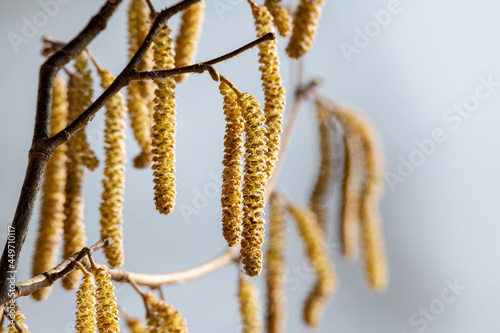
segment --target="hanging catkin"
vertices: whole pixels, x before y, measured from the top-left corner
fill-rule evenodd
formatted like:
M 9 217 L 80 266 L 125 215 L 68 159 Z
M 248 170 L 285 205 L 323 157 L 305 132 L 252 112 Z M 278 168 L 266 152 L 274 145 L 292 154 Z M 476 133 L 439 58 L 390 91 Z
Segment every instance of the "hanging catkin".
M 148 328 L 149 332 L 166 332 L 187 333 L 188 331 L 186 327 L 185 319 L 181 317 L 180 312 L 174 309 L 171 305 L 166 303 L 164 300 L 158 299 L 149 291 L 146 295 L 146 302 L 149 307 L 147 315 L 148 317 Z
M 77 308 L 76 316 L 75 329 L 77 333 L 93 333 L 96 331 L 96 327 L 95 308 L 96 304 L 95 293 L 96 286 L 94 281 L 94 277 L 90 274 L 85 274 L 80 284 L 79 289 L 76 294 L 77 298 L 76 302 Z
M 365 168 L 365 175 L 362 196 L 361 194 L 360 209 L 361 235 L 362 237 L 364 261 L 370 287 L 374 290 L 380 292 L 386 289 L 388 282 L 387 264 L 385 254 L 385 248 L 381 228 L 380 214 L 378 208 L 380 197 L 382 193 L 383 181 L 383 172 L 380 149 L 377 136 L 375 131 L 366 119 L 355 112 L 345 109 L 334 109 L 334 114 L 338 117 L 346 133 L 356 133 L 360 138 L 364 154 Z
M 153 129 L 153 160 L 155 200 L 156 208 L 161 214 L 169 214 L 173 211 L 175 203 L 175 178 L 174 173 L 175 149 L 175 82 L 173 78 L 169 77 L 164 79 L 154 79 L 157 85 L 153 118 L 154 122 Z M 155 40 L 154 49 L 154 70 L 164 70 L 174 68 L 174 53 L 172 40 L 170 36 L 171 30 L 165 25 L 160 31 Z
M 336 280 L 333 265 L 328 255 L 327 245 L 321 229 L 314 212 L 306 208 L 297 206 L 290 206 L 289 210 L 296 222 L 302 239 L 304 243 L 307 255 L 316 274 L 317 279 L 314 287 L 306 300 L 303 313 L 305 322 L 312 327 L 317 327 L 321 319 L 325 305 L 333 293 L 336 285 Z
M 124 164 L 126 159 L 125 142 L 125 124 L 124 120 L 125 114 L 122 95 L 117 92 L 106 105 L 105 134 L 104 133 L 105 151 L 105 161 L 102 198 L 100 209 L 101 217 L 100 221 L 101 227 L 101 238 L 109 237 L 110 241 L 109 246 L 104 247 L 104 252 L 110 266 L 115 267 L 122 266 L 124 261 L 123 246 L 122 212 L 123 208 L 123 199 L 125 183 L 125 168 Z M 101 71 L 101 84 L 103 89 L 107 89 L 114 80 L 114 76 L 108 71 Z
M 241 256 L 245 271 L 250 276 L 255 276 L 259 274 L 262 268 L 262 253 L 261 248 L 264 238 L 264 221 L 262 217 L 264 214 L 264 200 L 266 181 L 267 155 L 266 157 L 267 147 L 266 128 L 263 126 L 265 122 L 259 102 L 255 101 L 253 96 L 245 93 L 239 96 L 237 100 L 242 112 L 243 117 L 245 121 L 245 150 L 244 173 L 243 196 L 243 228 L 241 246 Z
M 131 333 L 148 333 L 148 331 L 141 320 L 134 318 L 132 319 L 127 319 L 126 324 L 127 322 L 128 329 L 129 327 Z
M 241 207 L 242 203 L 242 193 L 241 189 L 242 183 L 242 158 L 244 150 L 243 141 L 244 122 L 239 105 L 236 101 L 237 97 L 231 88 L 225 83 L 221 81 L 219 89 L 224 99 L 223 107 L 226 123 L 224 142 L 224 155 L 222 163 L 224 167 L 222 175 L 222 192 L 221 197 L 222 215 L 223 235 L 230 247 L 240 243 L 242 227 L 242 211 Z
M 309 52 L 315 37 L 321 14 L 321 8 L 324 2 L 323 0 L 300 0 L 300 1 L 294 15 L 293 24 L 293 29 L 290 38 L 289 43 L 286 48 L 287 54 L 292 58 L 298 58 Z
M 15 316 L 15 320 L 20 326 L 22 330 L 21 333 L 30 333 L 27 324 L 24 324 L 25 316 L 21 313 L 21 309 L 17 307 L 15 309 L 16 313 Z M 8 333 L 19 333 L 15 325 L 11 323 L 8 327 L 9 329 Z
M 288 37 L 292 29 L 291 17 L 287 9 L 283 5 L 280 0 L 265 0 L 265 6 L 267 7 L 273 18 L 274 25 L 275 25 L 280 35 L 284 37 Z
M 285 101 L 285 92 L 279 70 L 279 62 L 277 44 L 276 40 L 259 44 L 259 57 L 262 85 L 265 99 L 264 112 L 266 120 L 268 144 L 268 150 L 267 154 L 268 158 L 266 172 L 267 178 L 269 178 L 273 172 L 280 148 L 280 134 L 282 130 L 282 126 Z M 255 23 L 258 38 L 270 32 L 274 32 L 271 15 L 265 6 L 260 6 L 250 1 Z
M 324 232 L 326 228 L 327 213 L 326 209 L 332 185 L 333 156 L 332 137 L 328 124 L 329 118 L 330 120 L 328 109 L 326 106 L 320 103 L 316 103 L 316 109 L 318 125 L 320 152 L 321 159 L 317 178 L 310 197 L 310 208 L 316 215 L 321 228 Z
M 111 282 L 111 278 L 108 272 L 104 269 L 98 269 L 95 274 L 96 287 L 96 291 L 95 295 L 96 299 L 96 309 L 97 327 L 99 333 L 113 333 L 120 332 L 119 326 L 118 309 L 115 295 L 114 294 L 114 287 Z
M 151 113 L 149 105 L 154 96 L 154 84 L 149 80 L 143 80 L 141 81 L 131 81 L 127 88 L 127 106 L 131 124 L 132 132 L 142 151 L 134 160 L 134 166 L 138 168 L 144 168 L 150 165 L 152 157 L 151 148 Z M 132 58 L 135 54 L 144 40 L 150 28 L 148 6 L 144 0 L 132 0 L 128 10 L 129 57 Z M 150 48 L 138 64 L 136 69 L 140 71 L 152 70 L 152 48 Z
M 32 269 L 32 275 L 35 276 L 47 271 L 55 266 L 57 261 L 57 256 L 63 231 L 64 211 L 64 193 L 66 178 L 66 151 L 67 147 L 64 143 L 55 151 L 46 168 L 42 190 L 40 216 L 38 234 L 35 247 Z M 62 77 L 56 76 L 54 84 L 51 117 L 51 137 L 66 127 L 68 110 L 67 99 L 67 87 Z M 50 292 L 51 287 L 47 287 L 31 293 L 36 300 L 42 300 L 46 298 Z
M 197 2 L 184 11 L 181 18 L 181 25 L 175 43 L 175 67 L 182 67 L 194 64 L 197 47 L 201 32 L 204 13 L 204 7 L 203 2 Z M 187 78 L 188 74 L 182 74 L 175 77 L 175 82 L 181 82 Z
M 270 198 L 270 219 L 267 240 L 267 250 L 264 265 L 265 265 L 267 294 L 267 312 L 266 324 L 268 333 L 280 333 L 285 332 L 285 273 L 285 260 L 284 256 L 285 248 L 285 216 L 283 199 L 277 194 L 273 193 Z
M 77 117 L 91 105 L 93 92 L 92 83 L 91 72 L 88 66 L 88 61 L 84 53 L 81 53 L 75 60 L 74 65 L 75 69 L 74 80 L 74 85 L 69 85 L 68 97 L 70 108 L 75 109 L 69 112 L 74 113 Z M 97 167 L 99 162 L 90 147 L 84 129 L 81 129 L 73 136 L 74 144 L 73 148 L 77 151 L 82 162 L 89 170 L 93 170 Z
M 240 312 L 242 320 L 242 333 L 260 333 L 262 330 L 262 322 L 260 310 L 259 305 L 259 298 L 258 291 L 254 284 L 243 276 L 241 274 L 239 278 L 238 295 L 240 306 Z

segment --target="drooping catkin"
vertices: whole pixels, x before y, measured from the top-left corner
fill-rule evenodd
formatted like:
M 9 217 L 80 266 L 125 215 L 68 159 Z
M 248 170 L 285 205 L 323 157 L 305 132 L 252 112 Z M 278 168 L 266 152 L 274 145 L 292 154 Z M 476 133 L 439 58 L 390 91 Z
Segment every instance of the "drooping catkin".
M 96 286 L 94 281 L 94 277 L 90 274 L 85 274 L 80 284 L 79 289 L 76 294 L 77 298 L 76 302 L 77 308 L 75 325 L 75 329 L 77 333 L 92 333 L 96 332 L 96 326 L 95 309 L 96 303 L 95 294 Z
M 229 86 L 225 83 L 221 82 L 219 88 L 224 100 L 223 108 L 226 122 L 226 126 L 224 140 L 224 155 L 222 163 L 224 167 L 222 175 L 222 192 L 221 197 L 222 215 L 223 235 L 229 246 L 240 244 L 242 228 L 242 193 L 241 189 L 242 183 L 242 157 L 244 152 L 243 141 L 244 122 L 239 105 L 236 100 L 237 96 Z
M 293 29 L 290 38 L 289 43 L 286 48 L 287 54 L 292 58 L 299 58 L 303 55 L 309 52 L 315 37 L 321 14 L 321 8 L 324 2 L 323 0 L 300 0 L 297 8 L 295 11 L 293 22 Z
M 188 331 L 186 327 L 185 319 L 181 317 L 180 312 L 176 310 L 169 304 L 162 300 L 157 298 L 149 291 L 146 295 L 146 302 L 149 307 L 147 315 L 149 332 L 166 332 L 187 333 Z
M 268 333 L 280 333 L 285 332 L 285 273 L 286 275 L 284 254 L 285 250 L 285 216 L 283 199 L 277 194 L 273 193 L 270 198 L 270 219 L 267 240 L 267 250 L 264 263 L 266 275 L 267 303 L 267 312 L 266 325 Z
M 169 214 L 173 211 L 175 203 L 175 168 L 174 164 L 175 160 L 175 92 L 175 80 L 171 77 L 163 79 L 155 79 L 157 85 L 153 118 L 154 122 L 153 127 L 153 138 L 152 142 L 154 155 L 153 160 L 155 200 L 156 208 L 161 214 Z M 154 51 L 155 70 L 164 70 L 174 68 L 174 53 L 172 40 L 170 36 L 171 30 L 165 25 L 160 31 L 155 40 Z
M 273 40 L 266 43 L 259 44 L 259 57 L 262 85 L 265 99 L 264 110 L 266 121 L 268 144 L 268 150 L 267 154 L 268 158 L 266 172 L 267 178 L 269 178 L 273 172 L 280 148 L 280 134 L 282 131 L 282 126 L 285 102 L 285 92 L 279 70 L 279 62 L 277 45 L 277 41 Z M 255 22 L 257 37 L 260 37 L 269 32 L 275 32 L 272 23 L 272 18 L 266 7 L 250 2 Z
M 91 72 L 88 66 L 88 61 L 84 53 L 82 53 L 75 59 L 74 66 L 75 68 L 74 81 L 70 81 L 68 88 L 69 113 L 79 115 L 91 105 L 93 93 Z M 91 149 L 87 140 L 86 134 L 84 129 L 80 129 L 72 138 L 74 142 L 73 148 L 78 152 L 79 157 L 84 165 L 90 170 L 94 170 L 98 166 L 99 162 L 93 151 Z
M 144 168 L 150 165 L 152 157 L 151 146 L 151 111 L 149 105 L 154 97 L 154 84 L 149 80 L 131 81 L 127 88 L 127 106 L 133 134 L 141 149 L 141 153 L 134 159 L 134 166 L 138 168 Z M 137 51 L 144 40 L 150 28 L 148 6 L 144 0 L 132 0 L 128 10 L 129 57 L 132 58 Z M 136 69 L 140 71 L 148 70 L 152 70 L 152 48 L 150 48 L 138 64 Z
M 102 199 L 100 207 L 101 219 L 100 218 L 101 230 L 101 238 L 109 237 L 110 241 L 109 246 L 104 247 L 104 252 L 110 266 L 115 267 L 122 266 L 124 261 L 123 246 L 122 212 L 123 208 L 123 199 L 125 183 L 125 162 L 126 158 L 125 143 L 125 124 L 124 120 L 125 114 L 123 98 L 121 94 L 117 92 L 106 105 L 105 134 L 104 133 L 105 153 L 105 161 L 103 185 Z M 108 71 L 101 71 L 101 84 L 103 89 L 107 89 L 114 80 L 114 76 Z
M 181 18 L 181 25 L 175 41 L 175 67 L 182 67 L 194 64 L 197 47 L 201 32 L 204 13 L 204 6 L 203 2 L 197 2 L 184 11 Z M 175 82 L 182 82 L 187 78 L 188 74 L 182 74 L 175 77 Z
M 38 234 L 35 247 L 32 269 L 32 275 L 35 276 L 47 271 L 56 265 L 58 253 L 63 231 L 65 193 L 64 193 L 66 178 L 66 153 L 67 147 L 63 143 L 54 153 L 46 168 L 42 190 L 40 216 Z M 67 87 L 62 77 L 56 75 L 54 85 L 50 126 L 51 126 L 51 137 L 66 127 L 67 120 Z M 50 292 L 51 287 L 47 287 L 31 293 L 36 300 L 42 300 L 46 298 Z
M 259 303 L 259 298 L 258 291 L 254 284 L 246 278 L 240 274 L 239 278 L 238 295 L 240 306 L 240 312 L 242 320 L 242 333 L 260 333 L 262 330 L 262 321 Z
M 116 298 L 114 294 L 114 287 L 111 282 L 111 278 L 108 272 L 104 269 L 98 269 L 95 274 L 96 288 L 95 296 L 96 300 L 96 309 L 97 327 L 99 333 L 113 333 L 120 332 L 119 325 L 118 310 Z
M 312 327 L 317 327 L 321 319 L 325 305 L 332 295 L 336 286 L 336 278 L 332 261 L 329 257 L 326 241 L 316 217 L 315 213 L 308 209 L 294 205 L 289 207 L 289 211 L 296 221 L 301 237 L 304 243 L 307 255 L 316 274 L 317 279 L 314 287 L 307 298 L 305 303 L 303 316 L 306 323 Z
M 259 274 L 262 268 L 262 253 L 261 248 L 264 238 L 264 221 L 262 217 L 264 214 L 264 198 L 267 179 L 265 172 L 267 168 L 267 147 L 266 128 L 263 126 L 265 122 L 259 102 L 255 101 L 254 97 L 246 93 L 239 95 L 237 100 L 242 112 L 243 117 L 245 121 L 245 151 L 244 172 L 243 195 L 243 228 L 241 246 L 241 253 L 242 261 L 246 274 L 250 276 L 255 276 Z
M 131 333 L 149 333 L 147 329 L 141 320 L 134 318 L 132 319 L 127 319 L 126 321 L 127 325 L 130 330 Z
M 388 276 L 384 242 L 381 227 L 381 219 L 378 207 L 383 185 L 383 172 L 381 151 L 379 147 L 379 140 L 375 131 L 367 120 L 356 112 L 345 109 L 340 108 L 332 110 L 340 121 L 346 133 L 357 133 L 360 138 L 364 155 L 364 161 L 365 175 L 360 205 L 360 212 L 361 232 L 363 247 L 364 262 L 369 284 L 372 289 L 378 292 L 384 291 L 388 283 Z
M 26 318 L 24 314 L 21 313 L 21 309 L 17 307 L 15 309 L 16 313 L 15 316 L 15 320 L 20 326 L 22 330 L 21 332 L 17 329 L 15 325 L 11 323 L 8 327 L 9 329 L 8 333 L 30 333 L 27 324 L 24 323 L 25 318 Z
M 265 0 L 265 6 L 267 7 L 273 18 L 274 25 L 275 25 L 280 35 L 284 37 L 288 37 L 292 29 L 292 23 L 291 17 L 288 11 L 285 6 L 284 7 L 280 0 Z
M 318 125 L 320 153 L 320 165 L 316 181 L 311 194 L 309 202 L 311 210 L 315 213 L 321 228 L 324 232 L 326 229 L 327 213 L 326 208 L 328 204 L 329 195 L 331 191 L 333 178 L 333 158 L 332 135 L 328 123 L 331 117 L 328 116 L 328 110 L 326 106 L 316 102 L 316 109 Z

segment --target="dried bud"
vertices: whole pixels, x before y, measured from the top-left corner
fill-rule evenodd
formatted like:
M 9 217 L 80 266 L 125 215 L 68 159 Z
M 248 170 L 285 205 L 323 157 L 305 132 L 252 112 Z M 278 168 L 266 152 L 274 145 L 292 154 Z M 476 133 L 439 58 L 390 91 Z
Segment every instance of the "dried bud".
M 299 58 L 303 55 L 309 52 L 315 37 L 317 28 L 319 24 L 319 19 L 321 15 L 321 8 L 323 4 L 324 0 L 300 0 L 293 19 L 293 28 L 289 43 L 286 48 L 287 54 L 292 58 Z

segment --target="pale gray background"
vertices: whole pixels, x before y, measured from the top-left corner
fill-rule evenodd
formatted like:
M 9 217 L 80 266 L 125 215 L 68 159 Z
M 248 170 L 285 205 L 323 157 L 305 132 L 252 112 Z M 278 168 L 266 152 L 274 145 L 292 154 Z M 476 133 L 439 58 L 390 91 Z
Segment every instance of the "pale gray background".
M 400 157 L 406 158 L 417 149 L 415 141 L 429 138 L 434 128 L 443 128 L 448 139 L 392 191 L 387 189 L 381 204 L 390 266 L 390 288 L 384 296 L 373 295 L 365 285 L 361 267 L 343 262 L 335 245 L 336 238 L 332 227 L 330 238 L 340 283 L 337 293 L 328 307 L 320 332 L 454 332 L 498 332 L 500 254 L 498 213 L 500 160 L 498 156 L 500 91 L 496 91 L 456 130 L 442 118 L 446 110 L 473 94 L 481 76 L 500 80 L 500 4 L 494 0 L 401 1 L 402 10 L 349 64 L 340 51 L 341 42 L 353 43 L 356 26 L 362 29 L 372 20 L 371 11 L 387 8 L 389 0 L 349 1 L 327 1 L 315 45 L 306 59 L 307 78 L 320 73 L 327 77 L 322 91 L 334 98 L 358 107 L 368 114 L 379 129 L 384 146 L 388 170 L 397 174 Z M 177 208 L 171 216 L 162 216 L 154 210 L 151 171 L 133 169 L 128 162 L 125 210 L 125 241 L 127 260 L 125 268 L 143 272 L 170 272 L 196 265 L 218 254 L 225 246 L 220 230 L 220 207 L 218 195 L 209 199 L 209 205 L 188 221 L 180 213 L 179 205 L 192 206 L 195 193 L 214 182 L 209 174 L 221 172 L 222 142 L 224 124 L 217 87 L 206 75 L 196 75 L 178 88 L 177 180 L 178 184 Z M 102 4 L 101 0 L 69 1 L 16 53 L 7 38 L 9 32 L 20 34 L 24 16 L 29 19 L 42 10 L 36 1 L 0 0 L 0 97 L 2 108 L 0 157 L 0 236 L 3 248 L 7 226 L 11 221 L 25 170 L 32 133 L 36 96 L 38 69 L 43 60 L 39 54 L 41 34 L 51 34 L 63 42 L 75 35 Z M 236 267 L 227 267 L 211 275 L 186 285 L 164 288 L 169 301 L 182 311 L 192 332 L 239 332 L 238 308 L 235 296 Z M 313 112 L 309 103 L 303 109 L 278 186 L 298 202 L 305 203 L 315 176 L 318 157 Z M 234 0 L 216 0 L 232 8 L 219 17 L 213 0 L 209 0 L 198 60 L 205 60 L 231 50 L 251 40 L 255 35 L 248 5 Z M 58 283 L 49 300 L 41 305 L 26 297 L 19 301 L 33 332 L 72 332 L 75 293 L 64 292 Z M 313 282 L 313 276 L 304 272 L 305 261 L 295 229 L 290 227 L 287 257 L 295 272 L 290 273 L 288 300 L 288 332 L 305 332 L 300 315 L 303 301 Z M 102 65 L 117 73 L 125 63 L 125 4 L 109 23 L 109 29 L 90 45 Z M 216 68 L 233 79 L 241 90 L 254 92 L 261 99 L 256 54 L 253 50 Z M 426 327 L 411 325 L 408 318 L 420 308 L 435 304 L 446 287 L 445 280 L 456 280 L 467 288 Z M 101 168 L 86 177 L 86 220 L 89 244 L 98 240 L 98 210 L 102 173 Z M 117 285 L 117 298 L 128 312 L 143 316 L 143 307 L 138 296 L 127 286 Z M 35 215 L 21 258 L 18 279 L 29 278 L 36 219 Z M 100 157 L 102 118 L 101 112 L 87 130 Z M 282 60 L 283 77 L 289 92 L 292 86 L 291 61 Z M 130 160 L 139 151 L 129 132 L 127 143 Z M 172 21 L 172 27 L 177 26 L 177 18 Z

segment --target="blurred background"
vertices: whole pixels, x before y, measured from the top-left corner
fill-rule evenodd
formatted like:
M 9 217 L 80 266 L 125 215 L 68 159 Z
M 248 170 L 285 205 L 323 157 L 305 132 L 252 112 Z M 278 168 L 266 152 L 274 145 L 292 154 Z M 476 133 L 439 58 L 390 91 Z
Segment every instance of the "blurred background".
M 321 90 L 333 99 L 354 106 L 368 115 L 379 130 L 386 156 L 387 182 L 381 205 L 390 270 L 390 287 L 384 295 L 376 295 L 367 288 L 361 263 L 347 263 L 341 258 L 337 240 L 338 203 L 332 201 L 328 241 L 340 281 L 336 294 L 327 307 L 323 323 L 315 332 L 497 332 L 500 325 L 499 298 L 500 251 L 498 214 L 500 158 L 496 154 L 500 137 L 500 23 L 498 19 L 499 3 L 493 0 L 455 0 L 431 1 L 389 0 L 353 1 L 327 1 L 314 47 L 304 59 L 306 81 L 319 75 L 326 78 Z M 127 141 L 128 159 L 124 215 L 125 269 L 147 273 L 173 272 L 200 264 L 226 249 L 221 233 L 219 180 L 222 167 L 224 120 L 218 86 L 206 75 L 193 75 L 177 88 L 177 208 L 165 218 L 154 209 L 151 170 L 135 170 L 130 163 L 139 150 L 129 130 Z M 2 102 L 0 128 L 0 240 L 3 247 L 23 180 L 33 129 L 39 66 L 44 60 L 40 54 L 42 35 L 48 34 L 61 41 L 69 41 L 101 6 L 103 1 L 56 0 L 56 10 L 48 15 L 46 5 L 50 0 L 30 1 L 0 0 L 0 98 Z M 168 300 L 186 317 L 190 332 L 241 332 L 236 295 L 237 267 L 229 266 L 199 280 L 163 288 Z M 237 0 L 206 0 L 206 18 L 197 59 L 203 61 L 224 54 L 254 39 L 255 33 L 248 3 Z M 277 187 L 299 203 L 307 203 L 320 160 L 313 104 L 304 104 Z M 32 332 L 73 333 L 75 293 L 64 291 L 58 282 L 48 300 L 40 304 L 27 297 L 18 300 Z M 301 320 L 302 304 L 314 281 L 294 225 L 289 222 L 287 252 L 289 270 L 287 332 L 308 332 Z M 126 1 L 90 48 L 102 66 L 118 74 L 126 63 Z M 262 100 L 257 59 L 257 48 L 216 67 L 242 90 L 250 92 Z M 85 220 L 89 245 L 98 241 L 102 164 L 96 171 L 85 174 Z M 30 278 L 38 208 L 20 258 L 18 281 Z M 140 297 L 127 285 L 115 285 L 119 302 L 128 313 L 143 317 L 144 311 Z M 103 112 L 99 113 L 86 130 L 91 144 L 102 161 Z M 285 40 L 280 40 L 282 74 L 288 92 L 293 91 L 293 63 L 284 56 Z M 169 23 L 176 30 L 179 16 Z M 159 10 L 165 3 L 153 1 Z M 23 26 L 36 23 L 31 31 Z M 262 276 L 254 280 L 262 287 Z M 196 213 L 183 214 L 186 209 Z

